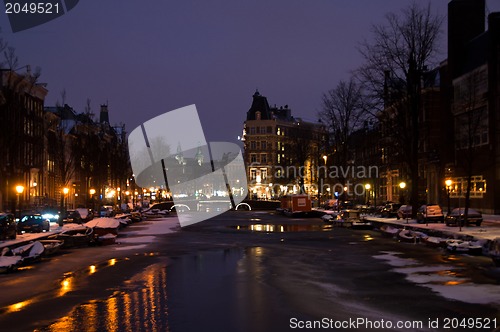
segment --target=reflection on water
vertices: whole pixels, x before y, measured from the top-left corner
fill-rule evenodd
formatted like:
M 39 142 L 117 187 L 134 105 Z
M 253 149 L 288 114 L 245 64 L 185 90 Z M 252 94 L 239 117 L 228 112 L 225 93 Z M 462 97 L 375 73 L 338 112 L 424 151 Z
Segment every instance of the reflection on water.
M 168 329 L 167 318 L 166 267 L 163 263 L 149 266 L 142 272 L 126 282 L 124 289 L 116 292 L 106 300 L 94 300 L 78 306 L 67 316 L 63 318 L 40 331 L 138 331 L 164 331 Z M 64 287 L 71 288 L 71 277 L 63 280 Z
M 19 302 L 12 305 L 8 306 L 6 311 L 4 312 L 6 313 L 10 313 L 19 311 L 26 307 L 27 305 L 31 304 L 32 301 L 30 300 L 26 300 L 28 301 Z
M 63 279 L 60 283 L 60 288 L 58 294 L 58 296 L 63 296 L 68 292 L 72 290 L 73 290 L 75 278 L 74 277 L 71 273 L 69 273 L 65 275 Z
M 299 232 L 322 231 L 332 231 L 334 227 L 330 224 L 315 224 L 317 225 L 299 224 L 278 225 L 272 224 L 253 224 L 249 225 L 245 225 L 229 226 L 231 228 L 238 230 L 261 232 L 273 233 L 274 232 Z

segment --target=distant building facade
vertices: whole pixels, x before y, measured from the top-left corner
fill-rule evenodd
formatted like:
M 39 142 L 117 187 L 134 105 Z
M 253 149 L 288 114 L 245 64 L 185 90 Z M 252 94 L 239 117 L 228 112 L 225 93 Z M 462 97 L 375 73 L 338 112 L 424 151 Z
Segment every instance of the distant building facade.
M 244 155 L 249 188 L 249 198 L 260 199 L 267 199 L 276 198 L 287 194 L 303 192 L 314 196 L 318 195 L 318 189 L 321 185 L 318 172 L 318 167 L 320 163 L 322 146 L 326 140 L 326 132 L 324 126 L 320 123 L 312 123 L 293 117 L 287 105 L 283 107 L 270 107 L 267 98 L 256 91 L 253 96 L 252 104 L 248 112 L 243 131 Z

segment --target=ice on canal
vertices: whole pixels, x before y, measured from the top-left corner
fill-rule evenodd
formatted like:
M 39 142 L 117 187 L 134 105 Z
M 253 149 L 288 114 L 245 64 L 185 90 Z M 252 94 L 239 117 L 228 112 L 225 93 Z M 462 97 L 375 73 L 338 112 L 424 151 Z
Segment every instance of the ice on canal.
M 426 265 L 414 259 L 399 257 L 403 253 L 388 251 L 384 251 L 372 257 L 384 261 L 388 264 L 393 267 L 392 271 L 403 274 L 408 281 L 430 289 L 444 297 L 449 299 L 456 300 L 468 303 L 485 304 L 496 304 L 500 305 L 500 285 L 484 284 L 473 283 L 470 279 L 458 276 L 459 268 L 451 267 L 447 265 Z

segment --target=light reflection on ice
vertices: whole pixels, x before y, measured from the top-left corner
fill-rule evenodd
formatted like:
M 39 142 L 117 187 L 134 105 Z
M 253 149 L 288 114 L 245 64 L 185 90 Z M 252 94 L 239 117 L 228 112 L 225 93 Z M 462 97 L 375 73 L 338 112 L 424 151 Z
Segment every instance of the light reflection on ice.
M 465 278 L 458 277 L 456 272 L 457 268 L 450 268 L 450 266 L 444 265 L 427 266 L 413 259 L 398 257 L 399 252 L 393 252 L 383 251 L 381 255 L 375 255 L 374 258 L 382 260 L 394 267 L 392 271 L 406 275 L 406 280 L 428 288 L 446 298 L 460 301 L 468 303 L 485 304 L 500 304 L 500 286 L 489 284 L 476 284 Z

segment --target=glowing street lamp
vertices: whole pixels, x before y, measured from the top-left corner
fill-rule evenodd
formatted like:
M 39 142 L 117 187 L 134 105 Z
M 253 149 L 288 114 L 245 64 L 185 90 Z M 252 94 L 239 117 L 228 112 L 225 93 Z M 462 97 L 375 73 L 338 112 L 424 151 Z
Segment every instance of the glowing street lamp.
M 449 216 L 450 212 L 451 208 L 450 195 L 453 182 L 451 179 L 447 179 L 445 182 L 447 195 L 448 214 Z
M 64 186 L 63 191 L 62 189 L 64 195 L 63 200 L 65 200 L 64 207 L 66 211 L 67 209 L 67 202 L 68 198 L 67 196 L 69 192 L 69 188 L 65 187 Z
M 401 188 L 400 195 L 400 199 L 401 203 L 405 204 L 404 200 L 404 196 L 403 191 L 404 191 L 406 187 L 406 183 L 404 182 L 400 182 L 399 184 L 400 190 Z
M 365 183 L 366 195 L 365 200 L 367 205 L 370 205 L 368 204 L 369 200 L 369 192 L 371 188 L 371 186 L 368 182 L 366 185 Z
M 20 198 L 22 194 L 24 191 L 24 186 L 20 185 L 17 185 L 15 188 L 15 189 L 17 193 L 17 203 L 19 211 L 19 219 L 21 219 L 21 202 Z M 15 209 L 14 212 L 15 214 Z

